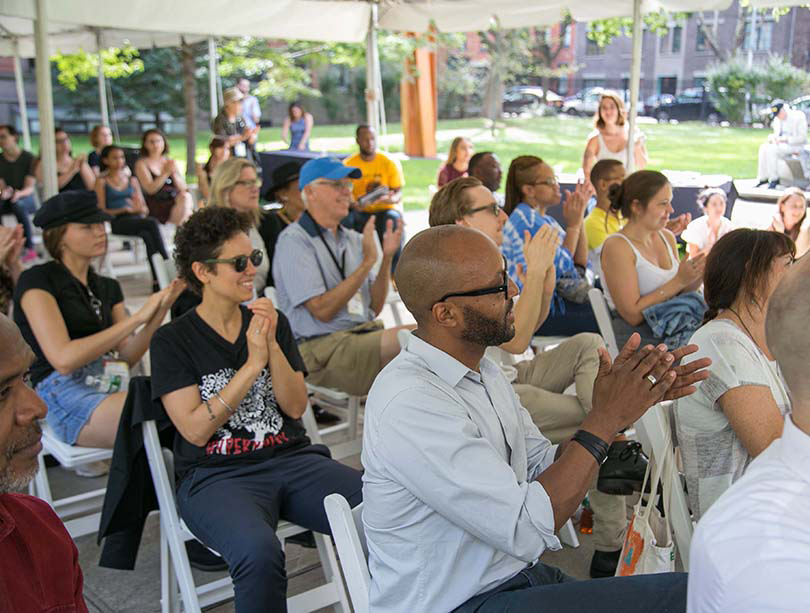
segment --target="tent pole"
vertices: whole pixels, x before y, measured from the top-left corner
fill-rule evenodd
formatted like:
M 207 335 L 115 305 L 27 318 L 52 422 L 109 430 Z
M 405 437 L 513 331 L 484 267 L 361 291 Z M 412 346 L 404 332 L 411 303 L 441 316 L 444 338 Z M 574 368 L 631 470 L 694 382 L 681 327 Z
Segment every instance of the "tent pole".
M 366 87 L 365 96 L 366 100 L 367 122 L 378 134 L 380 127 L 379 102 L 378 78 L 379 64 L 379 59 L 377 41 L 377 12 L 378 8 L 375 3 L 371 3 L 371 10 L 366 45 Z
M 97 28 L 96 33 L 97 58 L 98 64 L 98 84 L 100 109 L 102 125 L 106 126 L 110 126 L 108 107 L 106 93 L 106 78 L 104 72 L 102 53 L 102 37 L 101 30 Z
M 55 145 L 53 103 L 48 38 L 48 25 L 47 0 L 36 0 L 36 18 L 34 22 L 34 29 L 36 49 L 36 72 L 37 94 L 39 114 L 40 142 L 43 183 L 44 187 L 43 194 L 46 199 L 58 193 Z
M 209 97 L 211 121 L 215 119 L 218 113 L 217 75 L 216 48 L 216 44 L 213 37 L 208 37 L 208 44 L 209 66 Z
M 635 131 L 638 108 L 642 45 L 642 29 L 641 6 L 642 0 L 634 0 L 633 11 L 633 24 L 632 37 L 633 41 L 630 86 L 630 96 L 629 127 L 627 149 L 627 158 L 628 162 L 627 169 L 628 174 L 632 173 L 635 169 L 634 151 L 635 147 Z
M 23 140 L 23 149 L 31 151 L 31 139 L 27 111 L 25 90 L 22 76 L 21 61 L 19 53 L 19 44 L 15 38 L 14 43 L 15 54 L 13 60 L 16 90 L 19 109 Z

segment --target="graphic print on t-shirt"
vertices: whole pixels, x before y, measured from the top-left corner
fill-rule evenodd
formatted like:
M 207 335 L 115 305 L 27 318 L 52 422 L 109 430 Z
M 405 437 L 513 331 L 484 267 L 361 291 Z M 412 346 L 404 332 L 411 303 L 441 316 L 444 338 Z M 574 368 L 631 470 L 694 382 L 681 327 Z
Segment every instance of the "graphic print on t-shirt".
M 233 415 L 216 432 L 206 446 L 206 455 L 232 455 L 251 452 L 260 449 L 289 442 L 286 433 L 281 432 L 284 422 L 283 417 L 279 410 L 266 367 L 257 378 Z M 225 368 L 211 374 L 203 375 L 199 388 L 202 401 L 219 401 L 216 397 L 216 393 L 222 390 L 230 381 L 236 373 L 235 369 Z

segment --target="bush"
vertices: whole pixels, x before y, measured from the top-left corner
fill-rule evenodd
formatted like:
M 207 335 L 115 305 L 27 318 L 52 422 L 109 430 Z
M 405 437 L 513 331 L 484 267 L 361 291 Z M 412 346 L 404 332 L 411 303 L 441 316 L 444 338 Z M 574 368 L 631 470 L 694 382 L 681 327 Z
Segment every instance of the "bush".
M 806 91 L 810 86 L 810 73 L 791 65 L 780 56 L 772 55 L 764 62 L 757 62 L 749 68 L 746 56 L 738 54 L 726 62 L 713 64 L 709 68 L 707 75 L 708 84 L 718 108 L 733 123 L 742 123 L 746 113 L 746 100 L 746 93 L 749 93 L 749 101 L 752 107 L 767 105 L 775 98 L 781 98 L 788 101 Z

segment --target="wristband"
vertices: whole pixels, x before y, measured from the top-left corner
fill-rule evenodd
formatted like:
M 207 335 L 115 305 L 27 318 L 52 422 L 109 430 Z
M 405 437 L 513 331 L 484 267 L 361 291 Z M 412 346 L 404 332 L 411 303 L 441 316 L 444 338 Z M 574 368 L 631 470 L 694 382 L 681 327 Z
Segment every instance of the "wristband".
M 599 465 L 603 464 L 607 459 L 609 446 L 606 442 L 589 432 L 580 429 L 576 431 L 571 440 L 578 443 L 593 455 Z

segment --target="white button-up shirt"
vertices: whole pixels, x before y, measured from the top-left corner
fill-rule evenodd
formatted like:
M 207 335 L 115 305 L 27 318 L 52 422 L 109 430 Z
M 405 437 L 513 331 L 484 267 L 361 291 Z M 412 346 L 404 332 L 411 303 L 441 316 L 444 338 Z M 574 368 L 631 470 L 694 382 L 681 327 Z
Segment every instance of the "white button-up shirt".
M 784 612 L 810 612 L 810 449 L 810 436 L 797 428 L 789 415 L 785 420 L 783 436 L 776 440 L 750 464 L 745 474 L 720 497 L 699 522 L 692 541 L 688 587 L 688 613 L 726 612 L 743 613 Z
M 548 549 L 558 550 L 551 500 L 536 477 L 553 462 L 556 448 L 539 432 L 499 368 L 486 357 L 480 362 L 480 373 L 471 370 L 451 356 L 411 334 L 407 347 L 377 376 L 366 402 L 362 460 L 365 470 L 363 478 L 364 524 L 368 544 L 371 579 L 370 604 L 373 612 L 438 613 L 452 610 L 473 596 L 493 588 L 515 575 Z

